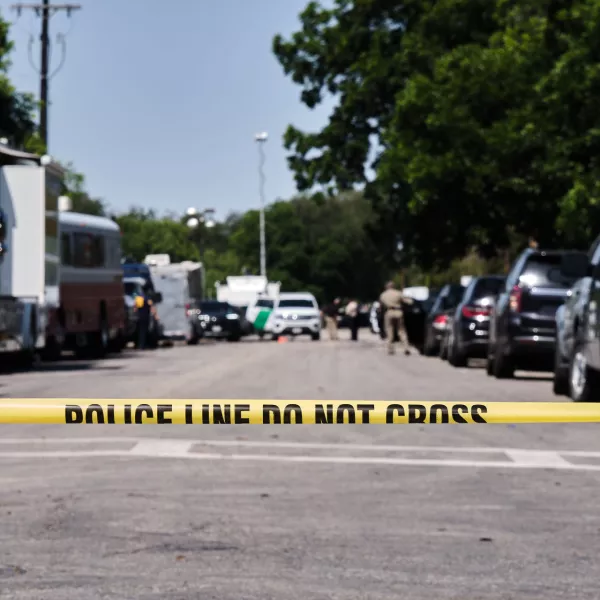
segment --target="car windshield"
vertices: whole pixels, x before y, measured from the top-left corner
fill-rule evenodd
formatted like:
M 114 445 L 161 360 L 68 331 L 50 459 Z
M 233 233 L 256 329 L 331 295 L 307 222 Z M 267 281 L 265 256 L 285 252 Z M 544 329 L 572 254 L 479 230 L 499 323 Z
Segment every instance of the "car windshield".
M 258 307 L 265 308 L 272 308 L 274 304 L 273 300 L 265 299 L 259 299 L 256 303 L 257 308 Z
M 131 283 L 124 283 L 124 291 L 125 295 L 131 296 L 139 292 L 137 284 Z
M 314 308 L 314 305 L 312 301 L 308 299 L 285 299 L 279 301 L 278 308 Z
M 226 303 L 218 302 L 200 302 L 198 306 L 199 310 L 204 313 L 219 314 L 223 314 L 232 311 L 231 307 Z
M 525 266 L 519 278 L 519 283 L 528 287 L 547 288 L 562 288 L 566 289 L 571 288 L 575 280 L 571 278 L 566 277 L 561 274 L 560 266 L 562 258 L 561 254 L 555 254 L 551 255 L 539 255 L 530 257 Z

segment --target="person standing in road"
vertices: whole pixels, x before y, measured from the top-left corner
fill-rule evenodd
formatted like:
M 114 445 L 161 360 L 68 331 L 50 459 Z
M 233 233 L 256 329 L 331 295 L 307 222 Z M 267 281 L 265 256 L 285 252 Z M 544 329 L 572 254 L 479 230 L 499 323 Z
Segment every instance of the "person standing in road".
M 136 296 L 135 302 L 138 315 L 138 336 L 137 347 L 143 351 L 146 347 L 148 334 L 150 326 L 150 321 L 153 311 L 152 302 L 149 298 L 146 290 L 144 294 Z
M 326 327 L 330 340 L 334 341 L 338 341 L 338 329 L 337 320 L 339 308 L 340 300 L 341 299 L 337 298 L 331 303 L 324 307 L 323 312 L 325 320 Z
M 379 300 L 384 310 L 384 321 L 387 340 L 388 352 L 390 355 L 395 354 L 395 343 L 397 336 L 405 347 L 405 355 L 410 355 L 410 351 L 407 334 L 404 323 L 403 311 L 402 304 L 412 304 L 412 298 L 406 297 L 395 287 L 394 283 L 390 281 L 386 286 L 385 290 L 381 295 Z
M 350 320 L 351 336 L 352 341 L 358 341 L 359 310 L 358 303 L 354 300 L 350 300 L 346 307 L 345 311 Z

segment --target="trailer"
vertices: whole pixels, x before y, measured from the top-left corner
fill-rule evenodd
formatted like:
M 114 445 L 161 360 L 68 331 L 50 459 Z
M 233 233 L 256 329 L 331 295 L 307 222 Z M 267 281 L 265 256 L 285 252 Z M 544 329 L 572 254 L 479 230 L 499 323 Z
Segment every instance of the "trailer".
M 29 363 L 56 339 L 55 317 L 60 303 L 59 283 L 60 265 L 59 227 L 58 217 L 63 190 L 64 169 L 52 162 L 50 158 L 19 151 L 0 144 L 0 206 L 2 226 L 2 241 L 0 261 L 0 361 L 5 361 L 10 357 L 17 357 Z
M 162 296 L 161 301 L 156 307 L 162 330 L 163 339 L 168 341 L 189 340 L 195 336 L 190 320 L 196 309 L 196 305 L 203 300 L 204 278 L 204 268 L 202 263 L 187 261 L 179 263 L 171 263 L 169 255 L 147 255 L 143 262 L 149 266 L 155 289 Z

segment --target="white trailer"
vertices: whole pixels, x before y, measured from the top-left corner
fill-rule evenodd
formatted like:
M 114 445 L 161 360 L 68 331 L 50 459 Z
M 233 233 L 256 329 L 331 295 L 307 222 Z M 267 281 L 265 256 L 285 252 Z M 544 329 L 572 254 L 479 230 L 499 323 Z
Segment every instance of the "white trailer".
M 19 151 L 0 145 L 0 208 L 5 230 L 4 250 L 0 266 L 0 360 L 10 354 L 19 355 L 28 362 L 32 361 L 35 355 L 45 347 L 47 330 L 59 305 L 60 250 L 59 245 L 59 203 L 64 202 L 63 185 L 64 170 L 51 162 L 50 157 L 42 157 Z
M 218 282 L 215 284 L 217 296 L 217 300 L 221 302 L 227 302 L 236 307 L 245 309 L 256 301 L 261 296 L 265 296 L 271 299 L 276 300 L 279 296 L 281 286 L 280 282 L 269 282 L 267 278 L 262 276 L 228 276 L 225 283 Z
M 190 319 L 197 303 L 203 300 L 204 278 L 204 269 L 202 263 L 187 261 L 180 263 L 171 263 L 169 255 L 149 255 L 143 260 L 149 267 L 156 291 L 162 295 L 161 301 L 156 307 L 164 339 L 173 341 L 178 340 L 189 340 L 193 335 Z

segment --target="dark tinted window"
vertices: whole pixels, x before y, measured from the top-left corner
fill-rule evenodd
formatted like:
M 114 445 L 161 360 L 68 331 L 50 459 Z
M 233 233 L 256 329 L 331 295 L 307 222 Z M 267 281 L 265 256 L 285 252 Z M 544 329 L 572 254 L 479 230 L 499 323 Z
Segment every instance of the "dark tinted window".
M 92 268 L 103 267 L 105 262 L 104 247 L 104 237 L 92 234 L 75 233 L 73 236 L 74 246 L 74 266 L 84 268 Z
M 278 305 L 279 308 L 314 308 L 313 302 L 307 299 L 289 299 L 287 300 L 281 300 Z
M 134 283 L 129 282 L 124 284 L 124 289 L 125 295 L 131 296 L 132 295 L 136 294 L 138 291 L 138 286 Z
M 560 271 L 561 255 L 534 255 L 528 259 L 522 272 L 519 278 L 519 284 L 530 287 L 553 288 L 559 287 L 564 288 L 568 288 L 572 286 L 573 280 L 562 276 Z
M 226 313 L 230 311 L 230 307 L 227 303 L 215 302 L 200 302 L 199 307 L 200 311 L 208 313 L 217 314 Z
M 73 264 L 73 259 L 71 249 L 71 237 L 69 233 L 62 233 L 61 238 L 61 260 L 63 265 L 70 266 Z
M 444 289 L 441 296 L 440 301 L 440 306 L 441 310 L 447 310 L 456 307 L 460 302 L 463 296 L 465 289 L 463 286 L 457 285 L 453 285 Z
M 471 298 L 475 300 L 481 299 L 483 298 L 496 296 L 500 293 L 504 285 L 504 279 L 500 278 L 482 278 L 477 280 Z
M 267 308 L 273 308 L 274 303 L 273 300 L 265 299 L 259 299 L 256 303 L 257 308 L 258 307 Z

